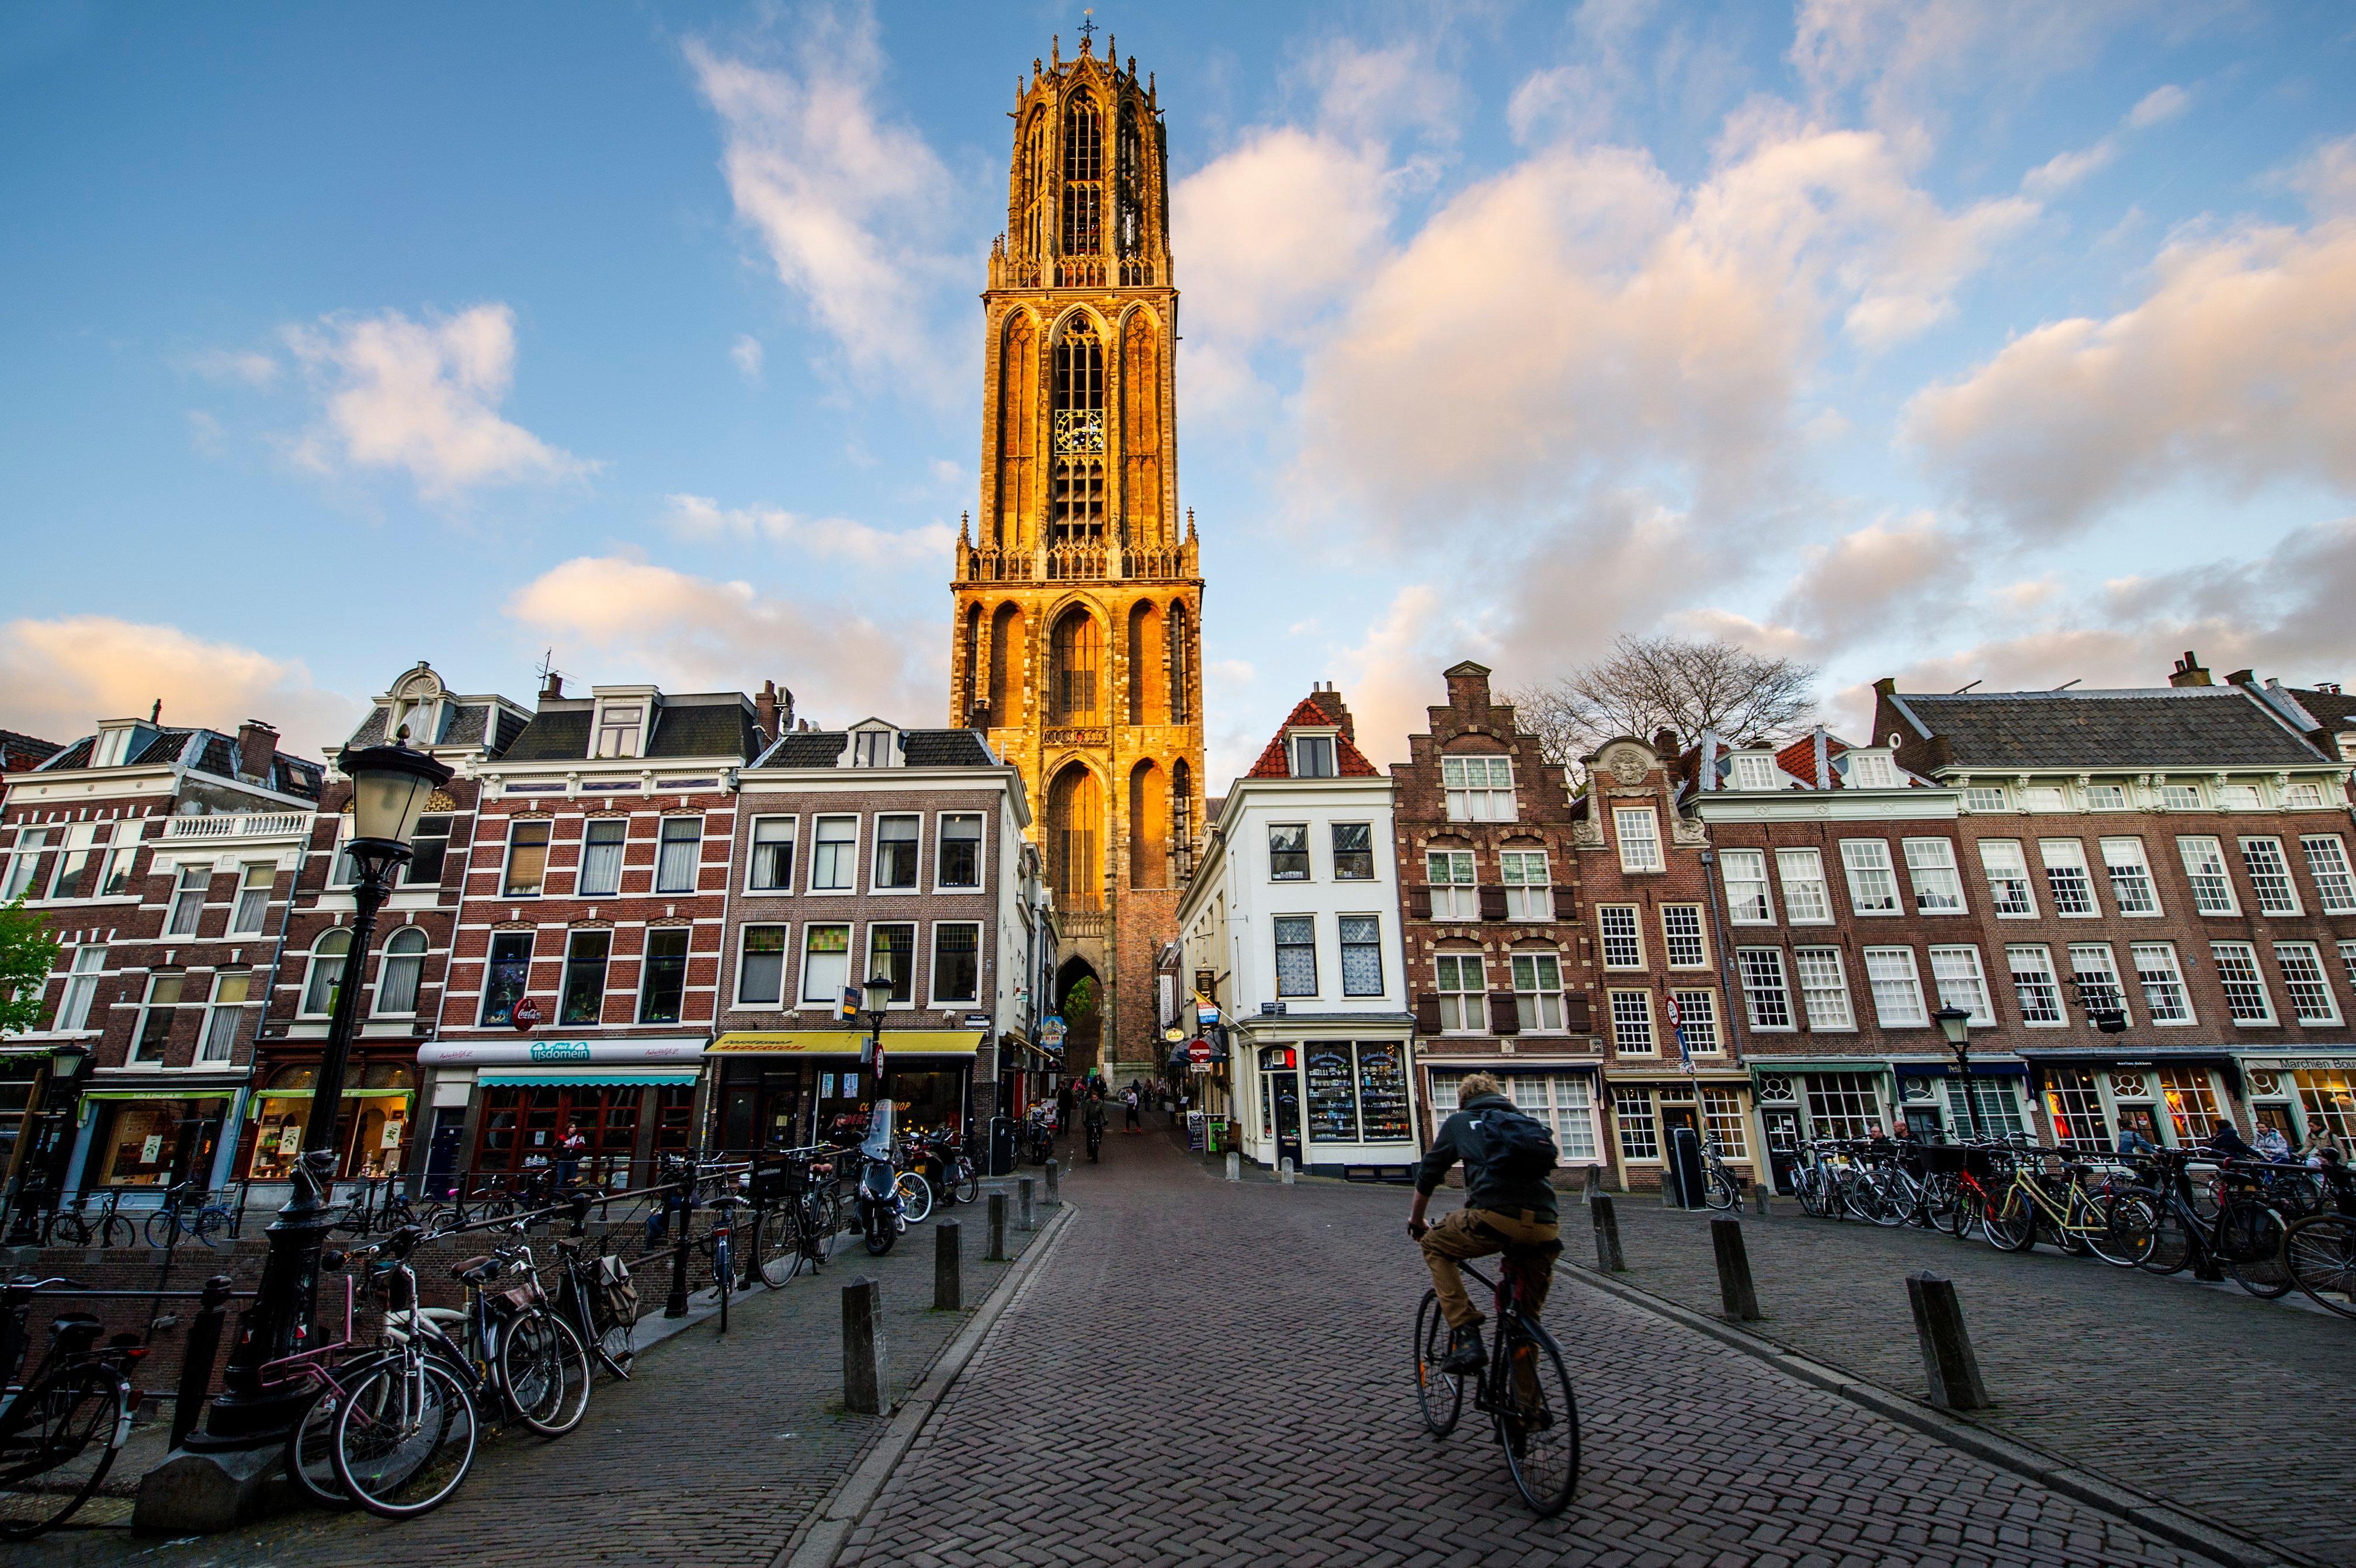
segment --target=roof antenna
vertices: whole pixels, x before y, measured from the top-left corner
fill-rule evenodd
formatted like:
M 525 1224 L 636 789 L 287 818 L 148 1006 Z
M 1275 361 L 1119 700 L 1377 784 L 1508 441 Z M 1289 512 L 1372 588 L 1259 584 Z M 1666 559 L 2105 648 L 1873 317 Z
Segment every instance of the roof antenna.
M 2055 693 L 2064 692 L 2080 683 L 2083 678 L 2073 678 L 2073 680 L 2051 690 Z
M 1984 678 L 1978 678 L 1964 686 L 1956 689 L 1952 694 L 1962 694 L 1968 692 L 1983 682 Z

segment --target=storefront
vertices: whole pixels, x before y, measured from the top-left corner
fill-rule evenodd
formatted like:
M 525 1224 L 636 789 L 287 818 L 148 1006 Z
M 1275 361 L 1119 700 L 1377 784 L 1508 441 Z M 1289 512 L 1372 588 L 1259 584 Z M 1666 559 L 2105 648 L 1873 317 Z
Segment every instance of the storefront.
M 0 1051 L 0 1182 L 13 1194 L 21 1179 L 20 1161 L 37 1141 L 39 1093 L 48 1062 L 48 1047 L 20 1047 Z
M 1401 1018 L 1394 1032 L 1362 1021 L 1269 1020 L 1270 1027 L 1239 1026 L 1225 1061 L 1204 1065 L 1224 1067 L 1226 1090 L 1214 1113 L 1230 1116 L 1238 1149 L 1257 1164 L 1273 1168 L 1284 1158 L 1294 1158 L 1300 1170 L 1337 1174 L 1346 1169 L 1411 1167 L 1420 1156 L 1408 1021 Z M 1193 1073 L 1189 1074 L 1199 1086 L 1211 1075 Z
M 169 1088 L 124 1089 L 100 1083 L 80 1097 L 81 1116 L 89 1131 L 80 1163 L 78 1190 L 161 1190 L 195 1176 L 209 1187 L 216 1183 L 218 1157 L 244 1090 L 241 1079 L 177 1081 Z
M 1757 1127 L 1777 1191 L 1794 1191 L 1791 1176 L 1803 1144 L 1820 1139 L 1859 1139 L 1889 1134 L 1896 1124 L 1897 1082 L 1889 1062 L 1864 1058 L 1755 1058 L 1750 1065 Z
M 577 1133 L 585 1144 L 575 1173 L 582 1180 L 612 1189 L 648 1184 L 664 1155 L 688 1153 L 694 1145 L 698 1089 L 707 1041 L 701 1036 L 612 1041 L 430 1042 L 418 1050 L 429 1076 L 430 1122 L 423 1191 L 436 1197 L 470 1182 L 503 1183 L 555 1165 L 567 1137 Z
M 413 1108 L 415 1069 L 403 1061 L 381 1060 L 350 1065 L 332 1145 L 338 1155 L 337 1176 L 342 1178 L 374 1178 L 396 1174 L 403 1168 Z M 299 1156 L 316 1094 L 317 1066 L 291 1064 L 273 1069 L 255 1092 L 242 1140 L 237 1174 L 256 1182 L 287 1182 Z
M 2081 1153 L 2111 1153 L 2123 1128 L 2132 1127 L 2160 1147 L 2193 1146 L 2205 1141 L 2221 1122 L 2234 1121 L 2233 1102 L 2241 1076 L 2233 1056 L 2220 1047 L 2190 1046 L 2134 1050 L 2087 1048 L 2021 1051 L 2029 1069 L 2029 1087 L 2039 1115 L 2038 1133 L 2061 1146 Z
M 1680 1066 L 1633 1067 L 1624 1060 L 1610 1069 L 1604 1079 L 1612 1129 L 1624 1187 L 1657 1188 L 1677 1129 L 1689 1129 L 1708 1145 L 1714 1142 L 1721 1158 L 1738 1177 L 1754 1179 L 1756 1141 L 1749 1131 L 1751 1078 L 1740 1069 L 1714 1068 L 1687 1071 Z
M 732 1031 L 712 1046 L 717 1147 L 734 1152 L 827 1143 L 841 1147 L 862 1136 L 876 1098 L 887 1097 L 895 1103 L 894 1130 L 906 1136 L 943 1133 L 961 1140 L 972 1113 L 973 1072 L 984 1035 L 981 1030 L 886 1030 L 881 1036 L 884 1058 L 882 1078 L 861 1062 L 867 1036 L 862 1030 Z
M 2242 1054 L 2235 1058 L 2254 1122 L 2277 1127 L 2298 1148 L 2312 1138 L 2329 1133 L 2344 1151 L 2356 1151 L 2356 1046 L 2311 1047 L 2297 1055 Z
M 2028 1068 L 2019 1059 L 1973 1057 L 1969 1063 L 1968 1092 L 1951 1058 L 1894 1058 L 1891 1064 L 1899 1099 L 1900 1123 L 1912 1137 L 1928 1142 L 1987 1138 L 2013 1138 L 2028 1134 L 2031 1128 L 2026 1096 Z

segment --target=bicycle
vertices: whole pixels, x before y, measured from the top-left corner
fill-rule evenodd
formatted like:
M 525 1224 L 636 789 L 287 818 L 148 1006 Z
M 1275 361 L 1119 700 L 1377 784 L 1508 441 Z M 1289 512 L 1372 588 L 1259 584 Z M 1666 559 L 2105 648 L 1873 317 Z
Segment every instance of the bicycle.
M 140 1238 L 133 1221 L 118 1213 L 125 1189 L 108 1188 L 93 1229 L 101 1248 L 130 1247 Z M 77 1195 L 73 1211 L 59 1214 L 51 1230 L 52 1238 L 58 1244 L 69 1247 L 87 1247 L 92 1243 L 93 1225 L 84 1213 L 88 1194 Z
M 0 1539 L 29 1540 L 64 1523 L 98 1490 L 126 1441 L 140 1398 L 129 1380 L 132 1366 L 146 1353 L 134 1334 L 116 1334 L 103 1349 L 94 1348 L 103 1326 L 96 1316 L 69 1312 L 53 1320 L 50 1347 L 21 1386 L 11 1381 L 5 1404 L 0 1406 Z M 25 1326 L 38 1292 L 54 1287 L 82 1288 L 68 1279 L 12 1282 L 0 1297 L 0 1371 L 12 1380 L 30 1345 Z
M 2297 1286 L 2314 1302 L 2340 1316 L 2356 1318 L 2356 1175 L 2335 1164 L 2328 1164 L 2320 1170 L 2329 1206 L 2291 1221 L 2283 1240 L 2283 1262 Z
M 2222 1268 L 2247 1293 L 2261 1299 L 2277 1299 L 2294 1287 L 2294 1276 L 2284 1254 L 2288 1227 L 2276 1209 L 2226 1182 L 2220 1207 L 2204 1218 L 2195 1209 L 2188 1166 L 2198 1155 L 2194 1151 L 2169 1148 L 2145 1156 L 2151 1181 L 2130 1189 L 2148 1208 L 2152 1217 L 2152 1247 L 2140 1264 L 2153 1273 L 2171 1274 L 2191 1266 L 2199 1275 Z M 2221 1174 L 2237 1170 L 2235 1162 L 2217 1162 Z
M 1706 1141 L 1704 1147 L 1705 1175 L 1705 1200 L 1711 1209 L 1729 1210 L 1740 1204 L 1741 1184 L 1725 1165 L 1718 1140 L 1713 1137 Z
M 2093 1167 L 2085 1162 L 2066 1162 L 2062 1176 L 2042 1170 L 2046 1152 L 2040 1150 L 2039 1157 L 2014 1161 L 2010 1183 L 1981 1218 L 1983 1233 L 1992 1248 L 2015 1253 L 2030 1250 L 2042 1229 L 2050 1232 L 2064 1251 L 2075 1255 L 2089 1252 L 2115 1267 L 2138 1267 L 2150 1254 L 2155 1240 L 2156 1217 L 2142 1197 L 2131 1190 L 2096 1200 L 2082 1185 Z
M 1459 1267 L 1494 1294 L 1493 1343 L 1473 1391 L 1474 1409 L 1490 1414 L 1494 1436 L 1505 1453 L 1510 1476 L 1526 1503 L 1541 1518 L 1553 1517 L 1568 1506 L 1576 1486 L 1580 1460 L 1580 1427 L 1574 1394 L 1560 1348 L 1540 1322 L 1523 1312 L 1517 1269 L 1526 1265 L 1508 1254 L 1494 1282 L 1467 1264 Z M 1438 1364 L 1448 1353 L 1451 1332 L 1434 1290 L 1427 1289 L 1419 1310 L 1416 1332 L 1416 1383 L 1423 1423 L 1436 1438 L 1449 1435 L 1461 1417 L 1467 1374 L 1442 1372 Z
M 626 1262 L 610 1251 L 610 1240 L 601 1242 L 594 1259 L 579 1236 L 557 1239 L 559 1283 L 555 1312 L 605 1371 L 623 1380 L 630 1380 L 636 1354 L 633 1341 L 638 1313 L 637 1294 Z
M 143 1230 L 148 1246 L 166 1250 L 176 1247 L 184 1235 L 191 1236 L 207 1248 L 215 1247 L 221 1237 L 235 1238 L 239 1215 L 222 1201 L 209 1199 L 199 1182 L 193 1179 L 175 1185 L 166 1191 L 164 1206 L 149 1215 Z M 194 1218 L 184 1218 L 192 1208 Z
M 901 1201 L 902 1212 L 910 1224 L 918 1223 L 929 1216 L 934 1203 L 934 1188 L 918 1166 L 922 1158 L 914 1145 L 904 1145 L 896 1153 L 895 1164 L 903 1167 L 894 1177 L 894 1187 Z
M 961 1202 L 973 1203 L 980 1197 L 980 1178 L 976 1165 L 954 1138 L 945 1132 L 924 1140 L 920 1146 L 922 1164 L 943 1208 Z
M 770 1289 L 779 1289 L 807 1265 L 814 1274 L 828 1260 L 838 1227 L 831 1222 L 827 1201 L 836 1191 L 833 1163 L 816 1158 L 822 1149 L 788 1150 L 784 1156 L 783 1202 L 760 1209 L 755 1215 L 754 1253 L 761 1278 Z
M 733 1247 L 734 1211 L 748 1201 L 734 1193 L 722 1193 L 709 1201 L 719 1212 L 712 1228 L 700 1245 L 712 1259 L 712 1273 L 718 1297 L 720 1333 L 726 1334 L 729 1327 L 729 1300 L 736 1283 L 738 1262 Z

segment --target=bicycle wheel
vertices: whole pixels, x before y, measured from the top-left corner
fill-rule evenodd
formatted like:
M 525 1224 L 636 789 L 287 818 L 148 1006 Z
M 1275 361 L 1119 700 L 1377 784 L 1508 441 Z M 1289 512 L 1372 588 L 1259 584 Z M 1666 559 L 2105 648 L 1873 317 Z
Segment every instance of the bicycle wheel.
M 198 1210 L 190 1232 L 199 1243 L 208 1248 L 212 1248 L 230 1231 L 230 1215 L 225 1206 L 209 1205 Z
M 2094 1206 L 2098 1229 L 2083 1238 L 2091 1251 L 2109 1265 L 2126 1268 L 2138 1267 L 2151 1253 L 2157 1241 L 2157 1218 L 2143 1198 L 2132 1193 L 2120 1193 Z
M 2231 1205 L 2225 1221 L 2227 1245 L 2222 1262 L 2238 1284 L 2250 1294 L 2266 1300 L 2279 1299 L 2293 1288 L 2295 1281 L 2285 1257 L 2286 1226 L 2280 1214 L 2268 1206 L 2247 1199 Z
M 1823 1210 L 1823 1199 L 1818 1180 L 1814 1170 L 1803 1170 L 1797 1174 L 1794 1183 L 1796 1196 L 1804 1212 L 1813 1217 L 1821 1217 Z
M 1705 1186 L 1706 1203 L 1711 1209 L 1725 1210 L 1733 1208 L 1739 1200 L 1739 1194 L 1731 1179 L 1719 1168 L 1713 1167 L 1708 1171 Z
M 342 1401 L 335 1388 L 322 1384 L 315 1391 L 286 1437 L 284 1468 L 299 1491 L 314 1505 L 332 1509 L 350 1508 L 353 1499 L 336 1475 L 334 1461 L 335 1429 Z
M 547 1436 L 562 1435 L 578 1425 L 585 1413 L 591 1385 L 591 1371 L 584 1348 L 572 1328 L 545 1309 L 521 1315 L 506 1326 L 498 1350 L 498 1378 L 519 1418 L 531 1429 Z
M 2356 1318 L 2356 1219 L 2334 1212 L 2309 1215 L 2291 1223 L 2284 1240 L 2285 1262 L 2297 1286 L 2316 1303 L 2342 1316 Z
M 2018 1188 L 2008 1188 L 1982 1217 L 1983 1232 L 1989 1244 L 1997 1250 L 2011 1252 L 2026 1251 L 2033 1246 L 2037 1230 L 2037 1216 L 2029 1200 Z
M 1893 1178 L 1884 1177 L 1880 1179 L 1869 1179 L 1862 1184 L 1871 1195 L 1871 1206 L 1866 1217 L 1875 1224 L 1887 1228 L 1900 1227 L 1912 1211 L 1912 1204 L 1903 1187 Z
M 102 1248 L 130 1248 L 139 1240 L 138 1232 L 131 1221 L 123 1218 L 118 1214 L 110 1213 L 103 1217 L 97 1229 L 98 1243 Z
M 1552 1517 L 1566 1509 L 1576 1487 L 1580 1458 L 1580 1429 L 1574 1393 L 1558 1348 L 1542 1326 L 1517 1314 L 1511 1317 L 1500 1337 L 1498 1365 L 1493 1371 L 1493 1421 L 1518 1491 L 1538 1517 Z
M 1418 1398 L 1423 1423 L 1434 1436 L 1445 1436 L 1455 1428 L 1461 1417 L 1464 1381 L 1463 1375 L 1440 1371 L 1438 1365 L 1448 1353 L 1451 1333 L 1434 1290 L 1427 1289 L 1419 1309 L 1416 1326 L 1415 1368 Z
M 757 1272 L 764 1283 L 772 1289 L 781 1288 L 798 1271 L 803 1251 L 797 1209 L 790 1206 L 765 1211 L 756 1222 L 755 1253 Z
M 128 1390 L 116 1374 L 102 1365 L 69 1365 L 17 1397 L 33 1402 L 29 1422 L 11 1432 L 0 1466 L 0 1539 L 26 1540 L 64 1523 L 99 1487 L 111 1467 L 129 1428 Z M 13 1402 L 9 1411 L 13 1423 L 17 1412 Z
M 980 1178 L 977 1168 L 969 1162 L 962 1165 L 960 1173 L 951 1182 L 958 1202 L 969 1204 L 978 1202 L 980 1195 Z
M 2191 1263 L 2194 1244 L 2174 1207 L 2147 1190 L 2138 1192 L 2137 1196 L 2152 1207 L 2155 1217 L 2152 1251 L 2139 1266 L 2147 1272 L 2164 1276 L 2180 1272 Z
M 336 1477 L 354 1501 L 370 1511 L 388 1518 L 411 1518 L 442 1505 L 464 1480 L 475 1455 L 479 1429 L 472 1399 L 456 1376 L 432 1359 L 389 1359 L 364 1375 L 349 1392 L 336 1418 L 334 1455 Z
M 84 1248 L 90 1244 L 91 1233 L 87 1222 L 78 1215 L 63 1213 L 57 1216 L 49 1229 L 49 1244 L 69 1248 Z
M 143 1229 L 144 1237 L 149 1248 L 167 1250 L 177 1245 L 181 1232 L 181 1227 L 177 1212 L 173 1210 L 157 1210 L 147 1217 Z
M 901 1199 L 905 1219 L 912 1224 L 922 1222 L 930 1214 L 933 1205 L 932 1188 L 926 1178 L 917 1172 L 911 1171 L 900 1174 L 894 1184 Z

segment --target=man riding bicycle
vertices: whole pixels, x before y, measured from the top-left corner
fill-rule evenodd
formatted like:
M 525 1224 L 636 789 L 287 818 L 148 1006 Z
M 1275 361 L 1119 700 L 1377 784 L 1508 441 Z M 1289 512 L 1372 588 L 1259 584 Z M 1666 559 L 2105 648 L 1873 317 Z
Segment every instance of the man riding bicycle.
M 1517 1112 L 1494 1075 L 1473 1072 L 1460 1086 L 1460 1109 L 1444 1122 L 1419 1170 L 1408 1231 L 1420 1242 L 1442 1311 L 1452 1329 L 1449 1353 L 1438 1365 L 1446 1373 L 1478 1371 L 1485 1359 L 1480 1331 L 1483 1319 L 1465 1291 L 1458 1262 L 1505 1251 L 1508 1264 L 1518 1264 L 1526 1309 L 1534 1319 L 1544 1308 L 1554 1259 L 1560 1253 L 1555 1191 L 1547 1178 L 1558 1157 L 1550 1133 L 1542 1123 Z M 1459 1159 L 1466 1167 L 1465 1206 L 1429 1227 L 1423 1219 L 1431 1195 Z

